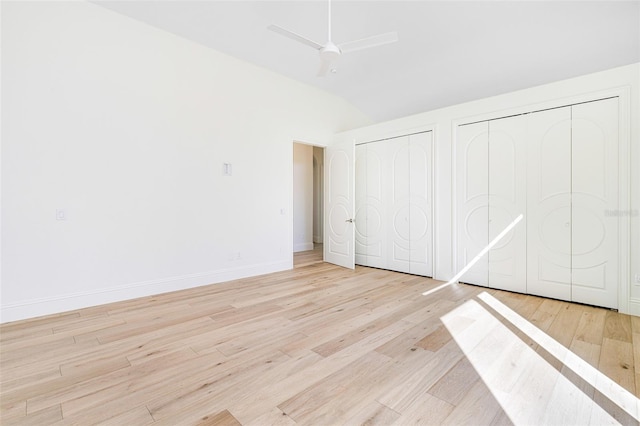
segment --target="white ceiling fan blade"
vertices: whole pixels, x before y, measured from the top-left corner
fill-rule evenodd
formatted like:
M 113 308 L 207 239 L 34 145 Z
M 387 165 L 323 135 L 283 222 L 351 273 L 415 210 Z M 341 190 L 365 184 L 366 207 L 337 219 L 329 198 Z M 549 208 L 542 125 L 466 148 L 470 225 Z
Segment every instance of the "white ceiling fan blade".
M 291 39 L 302 43 L 314 48 L 318 50 L 324 47 L 320 44 L 304 37 L 300 35 L 285 29 L 276 25 L 269 25 L 268 29 L 286 37 Z
M 329 60 L 321 60 L 321 62 L 317 75 L 319 77 L 325 77 L 331 67 L 333 61 Z
M 358 40 L 344 43 L 338 45 L 342 53 L 345 53 L 373 47 L 391 43 L 398 41 L 398 34 L 395 32 L 390 32 Z

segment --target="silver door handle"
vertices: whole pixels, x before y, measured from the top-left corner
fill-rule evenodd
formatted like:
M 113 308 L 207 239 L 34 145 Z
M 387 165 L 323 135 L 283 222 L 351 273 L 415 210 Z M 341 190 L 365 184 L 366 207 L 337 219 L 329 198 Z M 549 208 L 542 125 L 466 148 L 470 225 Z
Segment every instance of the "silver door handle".
M 351 218 L 346 220 L 344 221 L 346 222 L 352 223 L 355 221 Z

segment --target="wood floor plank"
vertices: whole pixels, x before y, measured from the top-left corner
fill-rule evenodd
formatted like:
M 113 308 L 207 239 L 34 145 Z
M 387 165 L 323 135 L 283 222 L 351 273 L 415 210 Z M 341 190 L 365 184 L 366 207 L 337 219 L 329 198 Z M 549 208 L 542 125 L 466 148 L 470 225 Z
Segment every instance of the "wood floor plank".
M 235 418 L 228 410 L 224 410 L 212 416 L 205 416 L 200 419 L 196 424 L 199 426 L 240 426 L 241 424 Z
M 484 383 L 478 380 L 469 390 L 457 406 L 455 406 L 447 417 L 438 423 L 444 425 L 484 425 L 489 424 L 499 415 L 503 412 L 500 406 Z
M 320 355 L 312 351 L 306 353 L 295 357 L 290 357 L 288 362 L 276 366 L 265 374 L 258 378 L 254 386 L 250 386 L 235 390 L 233 393 L 226 395 L 231 401 L 228 406 L 231 411 L 241 423 L 251 423 L 284 399 L 284 394 L 276 391 L 282 389 L 279 383 L 288 383 L 291 379 L 297 373 L 313 366 L 323 359 Z M 284 422 L 294 421 L 285 414 L 282 415 L 288 419 Z M 277 400 L 273 399 L 274 395 L 279 396 Z M 293 394 L 292 389 L 289 389 L 289 394 Z M 263 386 L 266 382 L 270 386 Z M 322 380 L 321 376 L 318 380 Z
M 572 304 L 568 303 L 564 303 L 549 327 L 548 332 L 554 336 L 555 340 L 567 347 L 569 347 L 574 338 L 578 326 L 582 317 L 582 311 L 571 309 Z
M 569 348 L 574 353 L 594 367 L 598 368 L 601 349 L 601 345 L 592 344 L 579 339 L 577 334 Z M 560 371 L 566 377 L 579 389 L 584 393 L 593 399 L 595 393 L 595 389 L 569 367 L 563 365 Z
M 445 326 L 440 325 L 433 331 L 416 343 L 416 347 L 417 346 L 429 351 L 436 352 L 440 349 L 445 345 L 450 342 L 452 338 Z
M 364 396 L 386 375 L 384 371 L 388 364 L 393 362 L 391 358 L 375 352 L 370 352 L 337 372 L 308 388 L 294 397 L 277 406 L 297 423 L 314 424 L 334 424 L 342 418 L 349 418 L 364 408 L 368 402 Z M 361 381 L 366 378 L 366 388 Z
M 288 416 L 279 409 L 280 408 L 275 407 L 270 411 L 265 413 L 251 421 L 242 424 L 249 426 L 261 426 L 265 425 L 278 426 L 293 426 L 297 424 Z
M 229 389 L 239 386 L 239 383 L 248 382 L 254 380 L 280 364 L 288 361 L 291 357 L 279 352 L 267 352 L 249 362 L 240 363 L 229 369 L 218 371 L 201 370 L 201 375 L 182 380 L 175 385 L 180 388 L 172 392 L 153 398 L 146 404 L 155 420 L 172 417 L 174 412 L 189 412 L 196 416 L 200 409 L 213 408 L 224 403 L 229 404 L 230 401 L 224 401 L 225 395 L 229 396 Z
M 376 351 L 391 357 L 397 357 L 408 351 L 414 351 L 418 348 L 417 343 L 433 332 L 440 327 L 439 322 L 430 318 L 414 326 L 413 323 L 406 323 L 412 326 L 404 333 L 377 348 Z M 402 322 L 406 322 L 404 318 Z
M 474 385 L 476 381 L 480 379 L 476 371 L 467 358 L 463 358 L 455 365 L 427 391 L 428 393 L 456 407 L 468 391 L 470 386 Z
M 635 380 L 636 396 L 640 396 L 640 317 L 631 317 L 632 327 L 632 335 L 633 355 L 635 376 Z
M 180 379 L 198 380 L 201 374 L 208 378 L 208 370 L 218 368 L 232 368 L 239 360 L 232 361 L 226 360 L 219 352 L 210 354 L 201 355 L 196 363 L 182 362 L 170 362 L 166 364 L 161 364 L 162 360 L 158 360 L 159 364 L 151 364 L 149 374 L 144 374 L 147 369 L 142 367 L 119 371 L 125 374 L 130 371 L 132 375 L 129 380 L 121 381 L 107 379 L 108 386 L 100 386 L 96 391 L 84 393 L 62 401 L 64 415 L 74 417 L 82 413 L 99 418 L 105 413 L 119 410 L 125 407 L 130 409 L 148 402 L 153 398 L 163 396 L 174 391 L 173 386 L 181 386 Z M 100 383 L 102 377 L 95 379 Z M 167 387 L 167 383 L 171 383 L 171 387 Z
M 411 327 L 408 323 L 399 322 L 370 336 L 328 357 L 321 357 L 319 361 L 279 382 L 273 384 L 267 389 L 261 390 L 259 395 L 262 404 L 278 406 L 285 401 L 296 396 L 325 378 L 340 371 L 367 354 L 382 344 L 394 338 Z M 398 376 L 403 381 L 404 377 Z
M 605 319 L 607 314 L 606 310 L 593 308 L 588 311 L 582 313 L 575 335 L 574 339 L 597 345 L 601 345 L 604 334 Z
M 53 334 L 53 328 L 60 324 L 67 324 L 72 323 L 76 320 L 80 319 L 81 316 L 79 312 L 68 312 L 66 313 L 50 315 L 31 319 L 0 324 L 0 343 L 4 344 L 12 340 L 19 339 L 30 338 L 49 334 Z
M 400 320 L 407 315 L 411 311 L 416 309 L 408 303 L 400 309 L 397 309 L 393 312 L 388 314 L 379 316 L 373 315 L 373 310 L 366 315 L 372 314 L 366 324 L 356 329 L 337 337 L 330 341 L 311 349 L 323 356 L 328 356 L 339 351 L 368 336 L 375 333 Z
M 567 303 L 549 299 L 544 299 L 540 304 L 537 310 L 529 318 L 530 322 L 545 332 L 551 325 L 562 308 Z
M 27 416 L 27 410 L 26 408 L 27 404 L 25 399 L 19 399 L 10 401 L 6 401 L 4 397 L 0 402 L 0 422 L 4 423 L 10 419 L 15 418 L 21 418 Z
M 630 315 L 621 314 L 611 311 L 606 313 L 603 336 L 609 339 L 613 339 L 625 342 L 632 342 L 631 319 Z
M 398 426 L 409 425 L 442 424 L 451 414 L 456 407 L 428 393 L 420 395 L 408 406 L 404 409 L 402 414 L 393 424 Z
M 321 262 L 321 252 L 302 256 L 292 270 L 0 325 L 0 423 L 5 424 L 242 424 L 249 425 L 384 424 L 513 424 L 512 420 L 493 394 L 513 410 L 520 395 L 542 395 L 547 412 L 516 411 L 518 420 L 533 424 L 575 421 L 604 421 L 612 416 L 624 424 L 637 421 L 548 352 L 487 304 L 481 295 L 490 294 L 636 396 L 640 389 L 640 319 L 607 310 L 457 283 L 424 297 L 421 293 L 442 283 L 426 278 L 358 266 L 354 271 Z M 582 417 L 575 417 L 562 401 L 577 401 L 579 395 Z M 546 365 L 542 375 L 533 365 Z
M 635 385 L 635 377 L 630 372 L 635 373 L 634 369 L 633 350 L 632 343 L 610 338 L 603 338 L 602 349 L 599 365 L 599 369 L 610 378 L 633 394 L 636 394 Z
M 101 426 L 111 426 L 132 425 L 141 426 L 153 424 L 154 420 L 146 406 L 140 406 L 118 414 L 102 422 L 100 422 Z
M 420 369 L 415 370 L 413 374 L 402 385 L 379 397 L 378 401 L 398 412 L 403 413 L 408 407 L 414 403 L 419 396 L 424 394 L 454 366 L 464 356 L 454 341 L 450 341 L 447 345 L 443 346 L 438 352 L 432 354 Z
M 58 403 L 77 400 L 91 396 L 95 398 L 101 394 L 105 395 L 104 402 L 113 395 L 118 395 L 129 390 L 136 390 L 135 384 L 147 377 L 154 377 L 161 372 L 165 373 L 171 370 L 170 366 L 177 365 L 183 365 L 194 358 L 195 353 L 188 348 L 184 348 L 162 356 L 151 359 L 141 364 L 133 364 L 131 368 L 118 370 L 100 377 L 96 380 L 90 379 L 78 383 L 71 381 L 64 383 L 56 383 L 49 392 L 44 392 L 39 388 L 30 393 L 22 392 L 28 399 L 29 410 L 40 410 Z M 151 385 L 150 381 L 146 381 L 145 385 Z M 210 363 L 216 360 L 209 358 Z
M 399 419 L 400 414 L 392 410 L 376 401 L 373 401 L 363 408 L 345 422 L 346 425 L 351 425 L 384 426 L 392 424 Z
M 15 417 L 1 420 L 4 426 L 19 425 L 23 426 L 28 425 L 39 426 L 53 423 L 59 421 L 63 418 L 60 404 L 59 404 L 28 414 L 23 417 Z

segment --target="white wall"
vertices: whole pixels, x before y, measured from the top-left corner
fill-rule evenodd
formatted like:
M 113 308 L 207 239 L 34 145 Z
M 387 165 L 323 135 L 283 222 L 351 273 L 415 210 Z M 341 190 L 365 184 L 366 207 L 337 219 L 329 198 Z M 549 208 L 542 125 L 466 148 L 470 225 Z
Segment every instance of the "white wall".
M 294 252 L 313 250 L 313 146 L 295 143 L 293 145 L 293 196 L 294 200 L 293 211 L 294 234 L 293 247 Z
M 630 195 L 629 208 L 620 214 L 630 217 L 630 250 L 628 254 L 629 263 L 622 265 L 628 279 L 628 285 L 621 289 L 628 294 L 628 304 L 619 307 L 621 311 L 640 315 L 640 282 L 634 279 L 640 276 L 640 108 L 640 63 L 502 95 L 419 114 L 342 133 L 333 138 L 335 142 L 351 140 L 355 143 L 363 142 L 430 129 L 434 130 L 435 156 L 435 191 L 434 195 L 435 211 L 435 279 L 448 280 L 455 275 L 454 253 L 452 220 L 453 214 L 452 186 L 453 178 L 453 161 L 452 152 L 456 123 L 478 121 L 548 107 L 571 104 L 598 94 L 625 91 L 630 94 L 626 98 L 629 104 L 622 119 L 626 127 L 621 130 L 621 141 L 630 145 L 626 166 L 630 171 Z
M 7 321 L 291 268 L 292 143 L 294 139 L 326 145 L 334 133 L 371 123 L 368 118 L 339 98 L 85 2 L 2 2 L 2 249 L 1 320 Z M 222 162 L 232 162 L 233 176 L 222 176 Z M 56 209 L 63 209 L 67 220 L 56 220 Z

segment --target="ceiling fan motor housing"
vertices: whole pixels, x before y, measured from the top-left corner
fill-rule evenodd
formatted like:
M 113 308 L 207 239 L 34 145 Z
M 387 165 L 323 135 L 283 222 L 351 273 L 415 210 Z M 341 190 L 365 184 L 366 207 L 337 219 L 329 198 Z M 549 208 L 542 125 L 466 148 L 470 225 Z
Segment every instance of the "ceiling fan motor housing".
M 320 49 L 320 55 L 322 59 L 326 61 L 330 61 L 335 59 L 339 57 L 342 51 L 333 43 L 329 41 Z

